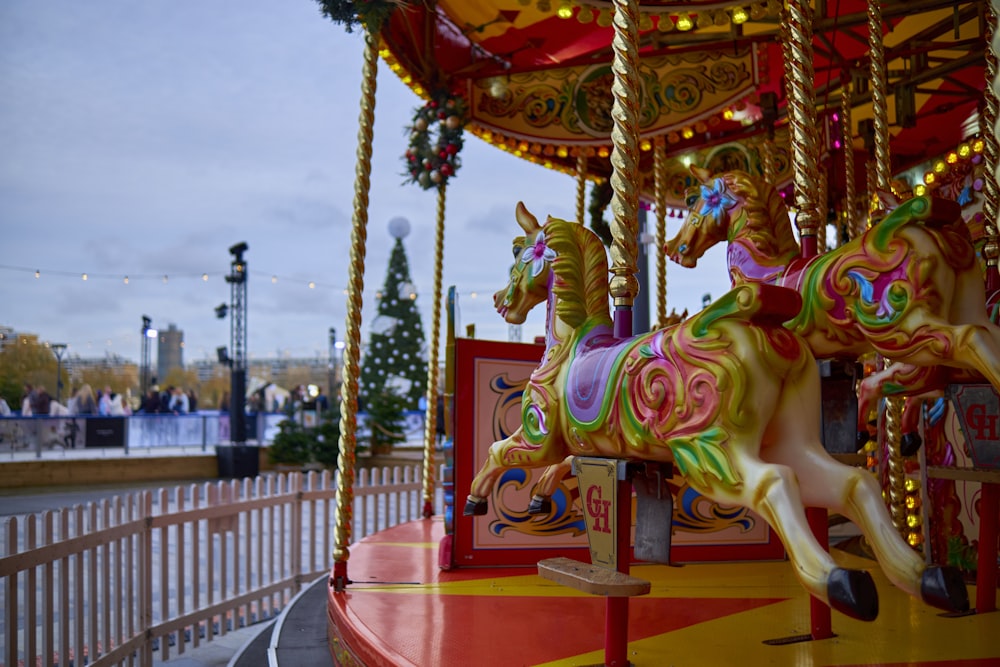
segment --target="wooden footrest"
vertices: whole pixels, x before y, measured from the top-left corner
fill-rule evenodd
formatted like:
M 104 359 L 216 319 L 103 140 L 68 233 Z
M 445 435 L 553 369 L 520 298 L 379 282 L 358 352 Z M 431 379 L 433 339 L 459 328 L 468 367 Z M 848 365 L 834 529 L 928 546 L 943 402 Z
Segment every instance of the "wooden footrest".
M 610 597 L 629 597 L 649 594 L 651 587 L 650 582 L 633 576 L 603 567 L 588 564 L 565 557 L 559 557 L 538 561 L 538 573 L 542 577 L 560 584 L 571 587 L 586 593 Z

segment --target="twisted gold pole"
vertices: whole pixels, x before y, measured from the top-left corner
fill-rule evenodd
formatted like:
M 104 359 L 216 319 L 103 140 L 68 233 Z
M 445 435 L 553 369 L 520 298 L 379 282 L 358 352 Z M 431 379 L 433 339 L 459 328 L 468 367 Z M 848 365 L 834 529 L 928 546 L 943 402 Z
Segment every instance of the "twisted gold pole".
M 803 256 L 815 255 L 817 227 L 822 223 L 817 199 L 818 189 L 818 140 L 815 104 L 814 77 L 812 46 L 812 20 L 810 3 L 799 0 L 788 0 L 786 7 L 786 20 L 788 39 L 788 46 L 785 66 L 791 135 L 792 157 L 796 207 L 798 211 L 796 222 L 802 238 Z
M 875 151 L 874 155 L 871 211 L 873 219 L 884 214 L 880 209 L 878 192 L 891 192 L 891 165 L 889 149 L 889 131 L 887 101 L 887 76 L 882 31 L 882 15 L 879 0 L 868 0 L 869 39 Z M 887 457 L 890 511 L 897 529 L 905 536 L 905 472 L 901 450 L 901 418 L 903 410 L 903 399 L 899 397 L 886 397 L 885 437 Z M 889 364 L 891 360 L 885 359 L 884 364 Z
M 354 192 L 345 343 L 343 373 L 341 388 L 341 414 L 336 495 L 336 512 L 334 561 L 335 590 L 343 590 L 347 583 L 347 564 L 352 533 L 357 420 L 362 301 L 363 293 L 375 101 L 377 79 L 378 37 L 366 29 L 363 57 L 361 108 L 359 118 L 358 142 Z
M 775 156 L 776 149 L 775 144 L 773 127 L 767 133 L 763 142 L 761 155 L 762 161 L 763 174 L 766 182 L 773 185 L 777 183 L 777 170 Z
M 614 0 L 614 35 L 612 43 L 613 55 L 612 69 L 614 74 L 612 115 L 613 121 L 611 162 L 613 170 L 610 180 L 613 192 L 610 204 L 613 216 L 611 227 L 613 238 L 610 254 L 612 261 L 610 291 L 616 308 L 630 309 L 639 289 L 636 273 L 639 196 L 636 185 L 638 178 L 638 105 L 639 96 L 638 77 L 638 0 Z
M 662 327 L 666 321 L 667 272 L 666 258 L 662 251 L 666 242 L 666 238 L 667 178 L 667 166 L 665 138 L 661 135 L 654 138 L 654 183 L 656 218 L 656 247 L 658 248 L 656 306 L 658 326 Z
M 423 515 L 426 519 L 433 515 L 435 484 L 435 447 L 436 441 L 438 381 L 439 371 L 438 350 L 440 334 L 440 316 L 442 300 L 442 277 L 446 192 L 446 183 L 442 182 L 438 187 L 433 295 L 433 299 L 427 379 L 423 471 L 423 496 L 424 500 Z
M 817 210 L 820 216 L 817 226 L 817 231 L 816 235 L 818 252 L 821 253 L 826 252 L 828 248 L 828 230 L 827 219 L 828 183 L 828 173 L 825 166 L 818 171 L 818 179 L 819 191 L 817 197 Z
M 868 0 L 868 9 L 870 62 L 872 94 L 874 137 L 875 184 L 876 191 L 889 192 L 891 188 L 891 166 L 889 150 L 889 129 L 887 99 L 887 77 L 884 46 L 882 39 L 882 14 L 879 0 Z
M 983 114 L 982 118 L 985 166 L 983 211 L 986 237 L 983 254 L 986 265 L 986 274 L 987 288 L 990 292 L 1000 288 L 1000 274 L 998 274 L 998 256 L 1000 256 L 1000 235 L 998 231 L 997 218 L 1000 207 L 1000 195 L 998 191 L 997 168 L 1000 161 L 996 126 L 998 115 L 998 60 L 996 40 L 997 13 L 993 3 L 988 3 L 985 34 L 986 42 L 985 60 L 986 64 Z
M 894 398 L 886 400 L 885 426 L 888 452 L 887 471 L 888 475 L 889 507 L 893 523 L 899 532 L 905 537 L 906 529 L 905 485 L 906 477 L 903 458 L 900 454 L 898 441 L 894 444 L 889 438 L 890 433 L 900 433 L 903 408 L 903 403 L 901 399 Z
M 845 176 L 844 224 L 850 237 L 853 238 L 861 234 L 861 230 L 856 227 L 855 201 L 856 197 L 854 174 L 855 170 L 855 165 L 853 149 L 853 130 L 850 82 L 844 81 L 842 91 L 840 124 L 843 143 L 843 149 Z
M 587 156 L 582 148 L 577 158 L 576 169 L 577 186 L 576 209 L 577 222 L 583 224 L 585 220 L 586 209 L 585 204 L 586 183 L 587 169 Z

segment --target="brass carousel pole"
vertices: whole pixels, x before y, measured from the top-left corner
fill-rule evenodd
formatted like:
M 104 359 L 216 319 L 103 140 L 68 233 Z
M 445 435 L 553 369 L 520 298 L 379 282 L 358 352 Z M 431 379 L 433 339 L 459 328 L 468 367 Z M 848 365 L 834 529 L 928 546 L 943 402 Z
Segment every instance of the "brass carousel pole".
M 614 302 L 614 334 L 620 337 L 632 335 L 632 306 L 638 293 L 638 282 L 635 276 L 638 245 L 638 217 L 639 199 L 637 186 L 638 174 L 638 107 L 639 97 L 638 74 L 638 0 L 614 0 L 614 26 L 612 70 L 614 74 L 612 116 L 613 121 L 611 163 L 613 171 L 610 180 L 613 192 L 610 204 L 613 217 L 610 225 L 613 237 L 610 253 L 612 261 L 609 291 Z
M 341 414 L 336 495 L 336 512 L 333 584 L 336 591 L 343 591 L 348 583 L 347 564 L 352 533 L 357 420 L 358 406 L 357 402 L 360 366 L 361 318 L 367 231 L 378 51 L 378 29 L 365 28 L 364 56 L 353 208 L 345 343 L 341 392 Z
M 611 206 L 613 217 L 610 225 L 613 237 L 610 252 L 612 263 L 609 291 L 614 303 L 613 331 L 618 338 L 632 335 L 632 307 L 639 290 L 636 272 L 638 250 L 639 178 L 639 162 L 638 0 L 613 0 L 614 25 L 612 70 L 614 77 L 611 91 L 613 99 L 611 114 L 613 123 L 611 137 L 613 145 L 610 158 L 612 169 L 610 181 L 612 188 Z M 605 645 L 605 665 L 628 665 L 628 629 L 629 597 L 608 597 L 606 602 Z M 618 557 L 614 567 L 620 572 L 629 573 L 632 484 L 628 479 L 617 481 L 616 490 L 618 512 L 614 537 Z
M 423 516 L 428 519 L 433 515 L 435 484 L 434 458 L 436 439 L 438 383 L 439 372 L 438 349 L 440 334 L 440 316 L 442 301 L 442 277 L 446 188 L 446 183 L 442 182 L 438 187 L 434 272 L 433 301 L 427 376 L 425 434 L 423 465 Z
M 791 140 L 795 203 L 797 209 L 796 224 L 800 231 L 802 257 L 811 257 L 817 253 L 817 231 L 821 218 L 818 199 L 819 184 L 818 171 L 818 144 L 812 48 L 812 14 L 810 4 L 801 0 L 789 0 L 786 5 L 786 21 L 788 41 L 785 66 Z
M 585 202 L 587 167 L 588 160 L 584 149 L 581 148 L 576 163 L 577 192 L 576 201 L 576 212 L 577 222 L 583 224 L 585 220 L 586 211 Z
M 887 77 L 884 48 L 882 37 L 882 18 L 881 7 L 878 0 L 868 0 L 868 17 L 874 136 L 874 156 L 873 183 L 875 191 L 871 193 L 870 211 L 873 223 L 886 213 L 881 210 L 879 192 L 887 193 L 891 192 L 891 166 L 889 148 L 889 130 L 887 96 Z M 905 472 L 903 458 L 900 451 L 901 441 L 901 423 L 903 408 L 903 398 L 887 397 L 884 421 L 884 426 L 887 460 L 889 495 L 889 509 L 895 527 L 904 535 L 906 528 L 905 485 Z M 882 360 L 886 365 L 889 360 Z
M 988 294 L 1000 289 L 1000 273 L 998 273 L 998 256 L 1000 256 L 1000 237 L 997 218 L 1000 204 L 997 169 L 1000 159 L 996 129 L 998 114 L 998 55 L 995 41 L 998 15 L 992 2 L 987 5 L 985 33 L 986 41 L 985 59 L 986 63 L 986 85 L 984 89 L 984 105 L 982 119 L 985 167 L 983 212 L 986 236 L 986 242 L 982 252 L 986 265 L 986 286 Z
M 845 193 L 843 215 L 843 221 L 850 239 L 859 235 L 861 230 L 856 228 L 856 221 L 855 200 L 856 196 L 854 176 L 855 166 L 853 149 L 852 114 L 850 84 L 849 77 L 845 76 L 842 85 L 842 91 L 840 115 L 840 126 L 843 143 L 843 149 L 845 180 Z
M 819 145 L 816 117 L 812 44 L 812 11 L 808 0 L 788 0 L 784 12 L 785 35 L 787 39 L 783 41 L 784 68 L 786 76 L 786 96 L 788 100 L 795 202 L 797 210 L 796 223 L 800 233 L 802 257 L 812 257 L 818 253 L 817 230 L 820 224 L 825 224 L 825 215 L 821 215 L 818 202 L 820 186 L 818 174 Z M 815 640 L 833 637 L 831 608 L 813 596 L 810 600 L 810 636 Z M 827 510 L 810 506 L 805 510 L 809 524 L 817 540 L 824 548 L 828 547 L 829 534 Z
M 664 248 L 666 241 L 666 213 L 667 199 L 666 195 L 667 187 L 666 181 L 667 171 L 666 146 L 665 138 L 661 135 L 655 138 L 653 147 L 654 155 L 655 200 L 656 216 L 656 248 Z M 660 252 L 657 264 L 656 320 L 661 328 L 666 322 L 667 269 L 665 256 Z

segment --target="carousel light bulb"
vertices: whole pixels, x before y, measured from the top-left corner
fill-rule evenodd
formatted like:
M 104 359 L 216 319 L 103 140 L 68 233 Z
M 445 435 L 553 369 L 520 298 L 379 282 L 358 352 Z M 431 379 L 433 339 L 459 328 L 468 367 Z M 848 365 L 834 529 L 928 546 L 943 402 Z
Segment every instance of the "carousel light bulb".
M 661 14 L 658 18 L 657 27 L 660 32 L 671 32 L 674 28 L 674 23 L 669 15 Z
M 577 14 L 577 19 L 580 24 L 588 24 L 593 21 L 594 18 L 592 9 L 589 7 L 581 7 L 579 12 Z
M 920 490 L 920 484 L 918 480 L 912 479 L 905 479 L 904 487 L 907 493 L 914 493 Z
M 737 25 L 743 24 L 749 19 L 749 15 L 746 10 L 742 7 L 737 7 L 732 10 L 732 22 Z
M 734 110 L 728 107 L 723 110 L 722 115 L 725 120 L 732 120 L 735 114 Z
M 916 508 L 919 504 L 919 499 L 915 496 L 907 496 L 905 499 L 905 504 L 906 508 L 911 510 Z
M 690 16 L 686 14 L 682 14 L 677 17 L 676 24 L 676 28 L 681 31 L 689 31 L 694 27 L 694 23 Z
M 936 180 L 935 174 L 932 172 L 927 172 L 924 176 L 924 182 L 928 185 L 933 184 Z
M 935 173 L 940 174 L 945 173 L 947 166 L 945 162 L 939 159 L 934 165 L 933 169 Z
M 693 138 L 694 134 L 694 130 L 689 126 L 683 128 L 681 133 L 684 139 L 689 139 Z
M 953 151 L 946 156 L 946 160 L 948 164 L 955 164 L 958 160 L 958 156 L 957 152 Z
M 559 5 L 557 12 L 557 16 L 562 19 L 568 19 L 572 17 L 573 11 L 572 3 L 567 0 L 563 0 Z
M 87 281 L 88 279 L 88 275 L 87 273 L 83 273 L 82 275 L 82 279 L 83 281 Z
M 601 146 L 597 151 L 598 156 L 602 158 L 606 158 L 610 155 L 610 151 L 607 147 Z
M 958 155 L 964 159 L 968 158 L 972 151 L 970 147 L 967 143 L 964 143 L 959 146 L 958 151 Z
M 975 153 L 982 153 L 984 149 L 984 141 L 981 139 L 977 139 L 973 142 L 972 149 Z
M 643 32 L 651 30 L 653 27 L 653 22 L 651 16 L 647 13 L 641 13 L 639 18 L 638 29 Z
M 919 514 L 914 514 L 907 516 L 906 522 L 908 527 L 914 529 L 919 528 L 922 524 Z
M 907 543 L 912 547 L 918 547 L 923 541 L 921 534 L 918 532 L 910 532 L 907 536 Z
M 557 157 L 562 158 L 566 158 L 568 155 L 568 149 L 564 146 L 559 146 L 556 150 Z
M 316 285 L 314 281 L 310 281 L 308 284 L 309 289 L 313 289 L 317 286 Z
M 598 26 L 603 27 L 610 27 L 613 22 L 612 11 L 608 8 L 600 8 L 596 22 Z
M 922 184 L 917 184 L 914 188 L 914 194 L 917 196 L 922 196 L 926 194 L 927 190 L 926 185 Z
M 640 151 L 647 151 L 651 150 L 652 146 L 652 142 L 648 139 L 642 139 L 640 142 Z

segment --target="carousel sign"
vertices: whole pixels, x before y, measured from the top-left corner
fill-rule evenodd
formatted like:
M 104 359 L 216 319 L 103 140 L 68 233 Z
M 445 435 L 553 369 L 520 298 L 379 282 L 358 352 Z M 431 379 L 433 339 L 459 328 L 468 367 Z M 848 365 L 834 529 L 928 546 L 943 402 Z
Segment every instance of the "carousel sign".
M 954 405 L 975 466 L 983 468 L 1000 468 L 1000 396 L 989 384 L 972 384 L 968 385 L 952 385 L 949 389 L 949 397 Z

